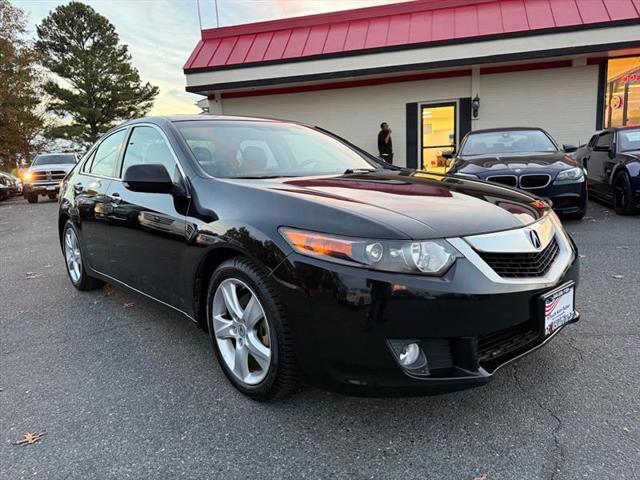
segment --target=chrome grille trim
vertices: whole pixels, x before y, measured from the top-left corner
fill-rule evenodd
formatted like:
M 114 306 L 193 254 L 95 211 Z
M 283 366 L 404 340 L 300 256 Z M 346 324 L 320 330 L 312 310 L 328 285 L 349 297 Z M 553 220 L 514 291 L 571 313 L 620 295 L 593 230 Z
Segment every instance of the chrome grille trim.
M 493 175 L 495 176 L 490 176 L 486 178 L 487 181 L 515 188 L 518 186 L 518 180 L 517 176 L 513 175 Z M 513 182 L 509 181 L 504 181 L 502 180 L 513 179 Z
M 550 184 L 551 180 L 551 175 L 547 174 L 528 174 L 524 175 L 520 175 L 519 184 L 520 188 L 527 190 L 537 189 L 544 188 Z M 541 185 L 536 184 L 535 186 L 523 186 L 522 184 L 524 179 L 532 180 L 532 177 L 540 177 L 542 180 L 543 176 L 546 179 L 545 182 L 540 184 Z
M 490 281 L 499 284 L 525 286 L 530 286 L 534 288 L 544 288 L 554 286 L 569 268 L 575 257 L 575 252 L 570 241 L 559 220 L 555 214 L 550 213 L 537 222 L 522 228 L 497 233 L 463 238 L 459 237 L 446 239 Z M 486 238 L 533 228 L 538 231 L 537 224 L 550 222 L 552 235 L 556 240 L 559 250 L 554 262 L 542 277 L 530 277 L 506 278 L 499 275 L 483 260 L 479 252 L 469 243 L 469 239 L 482 237 Z M 502 237 L 500 244 L 505 248 L 501 252 L 512 253 L 517 251 Z M 492 250 L 496 250 L 495 246 Z

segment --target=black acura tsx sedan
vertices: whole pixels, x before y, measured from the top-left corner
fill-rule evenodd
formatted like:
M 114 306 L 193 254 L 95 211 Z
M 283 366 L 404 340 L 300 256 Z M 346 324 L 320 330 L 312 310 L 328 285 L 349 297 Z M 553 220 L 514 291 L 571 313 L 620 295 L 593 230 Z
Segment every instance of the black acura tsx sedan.
M 266 400 L 292 392 L 302 382 L 353 395 L 399 396 L 441 393 L 486 384 L 500 367 L 546 344 L 568 324 L 580 319 L 573 302 L 579 271 L 577 248 L 547 203 L 519 190 L 471 179 L 435 175 L 387 166 L 344 140 L 316 127 L 274 120 L 218 116 L 139 118 L 105 133 L 63 181 L 59 203 L 59 236 L 70 280 L 78 290 L 98 288 L 105 282 L 121 285 L 152 298 L 184 314 L 209 332 L 219 365 L 234 386 L 253 399 Z

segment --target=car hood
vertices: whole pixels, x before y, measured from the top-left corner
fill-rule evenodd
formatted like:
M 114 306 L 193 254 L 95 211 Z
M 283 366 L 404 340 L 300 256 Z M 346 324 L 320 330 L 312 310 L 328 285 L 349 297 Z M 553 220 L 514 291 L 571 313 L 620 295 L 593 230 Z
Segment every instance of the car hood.
M 483 182 L 411 171 L 390 171 L 347 175 L 251 181 L 252 186 L 291 196 L 328 207 L 359 215 L 392 227 L 412 238 L 455 237 L 517 228 L 532 223 L 541 217 L 548 208 L 547 204 L 523 192 Z
M 47 171 L 57 171 L 62 170 L 68 173 L 76 164 L 49 164 L 47 165 L 38 165 L 29 167 L 28 171 L 32 172 Z
M 474 156 L 459 156 L 452 170 L 458 173 L 464 173 L 477 175 L 481 177 L 498 174 L 544 173 L 554 174 L 560 171 L 577 166 L 575 159 L 568 155 L 562 152 L 555 152 L 551 153 L 546 153 L 498 155 Z

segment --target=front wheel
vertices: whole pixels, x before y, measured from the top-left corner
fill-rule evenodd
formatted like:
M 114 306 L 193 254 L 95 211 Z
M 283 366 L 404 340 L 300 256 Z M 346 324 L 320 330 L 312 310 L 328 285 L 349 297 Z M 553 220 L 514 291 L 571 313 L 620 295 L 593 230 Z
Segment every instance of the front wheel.
M 27 199 L 28 203 L 37 203 L 38 201 L 38 194 L 36 193 L 30 193 L 27 195 Z
M 632 215 L 637 211 L 633 203 L 633 194 L 630 180 L 626 172 L 621 172 L 614 178 L 614 209 L 618 214 L 627 215 Z
M 79 290 L 83 291 L 96 289 L 103 286 L 104 282 L 89 275 L 86 271 L 79 241 L 74 227 L 71 221 L 67 220 L 63 232 L 63 252 L 68 274 L 72 284 Z
M 207 321 L 212 342 L 218 360 L 226 376 L 236 388 L 252 399 L 263 401 L 288 395 L 296 389 L 298 378 L 291 333 L 282 306 L 276 296 L 274 288 L 262 268 L 243 257 L 236 257 L 222 263 L 215 271 L 210 280 L 208 291 Z

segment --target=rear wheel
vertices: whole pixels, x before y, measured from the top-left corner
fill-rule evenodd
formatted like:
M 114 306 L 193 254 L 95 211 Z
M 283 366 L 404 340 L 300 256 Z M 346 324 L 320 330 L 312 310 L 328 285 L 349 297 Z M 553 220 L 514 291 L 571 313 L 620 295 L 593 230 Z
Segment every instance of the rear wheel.
M 30 203 L 37 203 L 38 201 L 38 194 L 36 193 L 29 193 L 27 196 L 27 201 Z
M 626 172 L 620 172 L 615 178 L 613 183 L 614 189 L 614 209 L 618 214 L 629 215 L 636 213 L 636 209 L 633 203 L 633 194 L 630 180 Z
M 291 334 L 282 307 L 277 298 L 272 285 L 262 268 L 243 257 L 235 257 L 221 264 L 215 271 L 209 283 L 207 316 L 208 326 L 216 356 L 226 376 L 236 388 L 246 395 L 256 400 L 262 401 L 285 396 L 293 392 L 297 386 L 297 374 Z
M 104 282 L 89 275 L 86 271 L 83 260 L 80 244 L 75 229 L 70 221 L 67 221 L 63 231 L 63 251 L 68 274 L 72 284 L 79 290 L 83 291 L 96 289 L 103 286 Z

